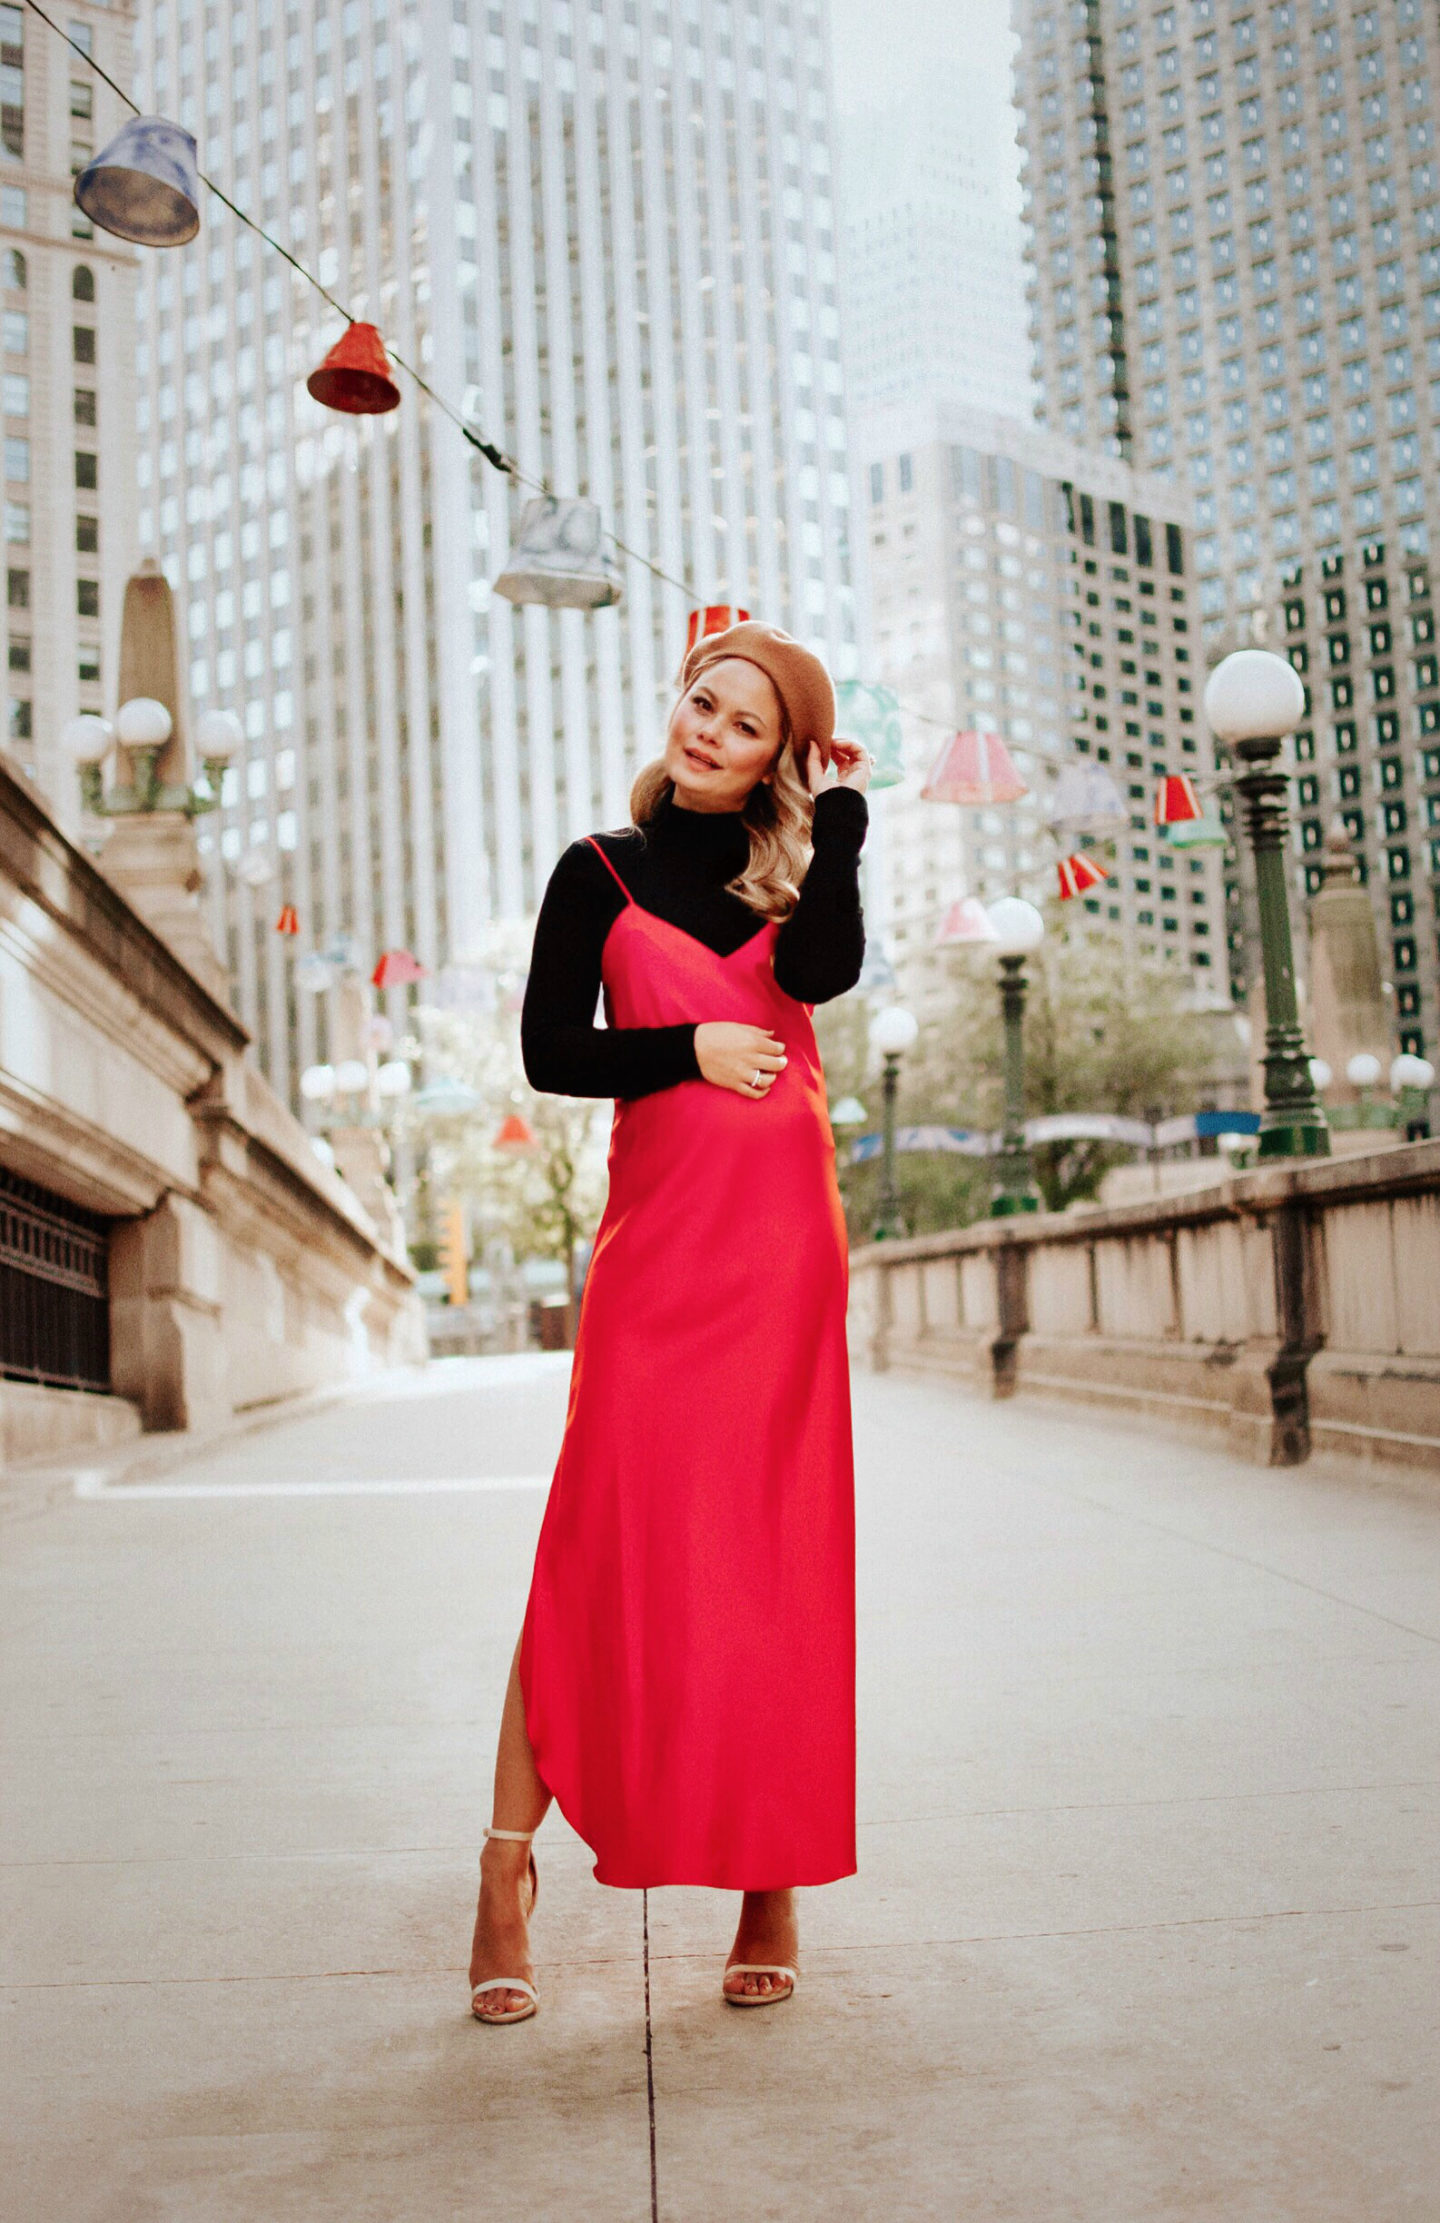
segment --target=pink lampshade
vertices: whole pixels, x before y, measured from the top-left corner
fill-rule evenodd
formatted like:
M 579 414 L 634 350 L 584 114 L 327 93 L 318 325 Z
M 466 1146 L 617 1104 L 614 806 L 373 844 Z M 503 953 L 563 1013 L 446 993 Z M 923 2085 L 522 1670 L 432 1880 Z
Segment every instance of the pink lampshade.
M 955 733 L 945 742 L 921 792 L 923 799 L 970 805 L 985 805 L 1013 802 L 1029 792 L 1000 736 L 996 733 L 971 730 Z
M 995 927 L 983 903 L 977 897 L 967 896 L 959 899 L 949 908 L 935 938 L 935 947 L 957 944 L 993 943 L 998 939 Z
M 425 977 L 424 969 L 408 949 L 400 948 L 383 952 L 372 973 L 372 985 L 381 990 L 414 984 Z
M 1069 900 L 1109 879 L 1109 872 L 1096 861 L 1083 853 L 1078 852 L 1057 861 L 1060 900 Z

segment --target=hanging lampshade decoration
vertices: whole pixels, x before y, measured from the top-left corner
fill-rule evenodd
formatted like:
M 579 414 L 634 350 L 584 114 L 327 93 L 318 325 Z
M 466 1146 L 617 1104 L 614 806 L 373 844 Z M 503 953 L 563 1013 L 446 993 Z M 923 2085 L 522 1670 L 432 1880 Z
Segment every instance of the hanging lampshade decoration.
M 1069 900 L 1106 881 L 1110 876 L 1105 867 L 1083 853 L 1076 853 L 1059 860 L 1057 866 L 1060 900 Z
M 837 684 L 837 729 L 869 749 L 874 759 L 869 785 L 874 791 L 902 783 L 905 777 L 902 731 L 898 696 L 887 687 L 849 680 Z
M 1223 849 L 1229 846 L 1229 834 L 1219 818 L 1208 813 L 1203 813 L 1198 819 L 1175 822 L 1167 825 L 1165 838 L 1169 847 L 1178 850 Z
M 275 931 L 281 935 L 296 936 L 300 932 L 298 915 L 295 907 L 287 903 L 282 908 L 276 923 Z
M 686 651 L 687 656 L 700 638 L 728 631 L 733 625 L 749 622 L 751 614 L 747 609 L 729 605 L 711 605 L 691 611 L 687 624 Z
M 1157 826 L 1164 827 L 1201 818 L 1202 812 L 1193 780 L 1188 774 L 1164 776 L 1157 785 L 1155 802 L 1154 821 Z
M 977 897 L 967 896 L 959 899 L 948 909 L 935 938 L 934 946 L 940 947 L 958 944 L 994 943 L 997 938 L 996 930 L 983 903 Z
M 1111 774 L 1099 763 L 1075 760 L 1063 765 L 1049 799 L 1045 817 L 1051 829 L 1077 835 L 1104 835 L 1124 828 L 1128 822 L 1128 806 Z
M 371 975 L 372 986 L 380 990 L 412 985 L 425 977 L 425 970 L 411 952 L 403 948 L 383 952 Z
M 124 240 L 157 248 L 180 246 L 193 239 L 200 229 L 197 146 L 191 133 L 163 116 L 132 117 L 76 177 L 72 196 L 78 208 L 101 229 Z
M 534 1149 L 537 1145 L 537 1138 L 532 1127 L 521 1114 L 513 1112 L 505 1117 L 492 1140 L 492 1147 L 500 1151 L 520 1152 Z
M 994 732 L 966 731 L 955 733 L 945 742 L 921 791 L 922 799 L 968 805 L 985 805 L 1014 802 L 1029 792 L 1026 784 L 1018 772 L 1001 737 Z
M 334 984 L 336 976 L 335 969 L 326 957 L 317 953 L 310 953 L 298 960 L 295 966 L 294 977 L 296 986 L 307 994 L 322 994 Z
M 494 583 L 494 591 L 514 603 L 589 610 L 610 606 L 621 600 L 621 582 L 604 552 L 601 514 L 596 504 L 583 498 L 560 498 L 546 495 L 526 502 L 505 569 Z
M 354 320 L 307 380 L 307 390 L 319 403 L 335 411 L 352 414 L 382 414 L 397 408 L 401 393 L 391 375 L 383 340 L 374 324 Z

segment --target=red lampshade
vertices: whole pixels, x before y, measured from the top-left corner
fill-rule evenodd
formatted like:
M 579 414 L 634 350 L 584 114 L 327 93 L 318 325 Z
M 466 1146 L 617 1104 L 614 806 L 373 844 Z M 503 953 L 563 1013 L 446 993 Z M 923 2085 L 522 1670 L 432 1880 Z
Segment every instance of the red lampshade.
M 714 605 L 691 611 L 688 619 L 686 645 L 686 656 L 700 638 L 729 630 L 734 625 L 749 621 L 751 614 L 747 609 L 728 605 Z
M 1076 853 L 1057 861 L 1060 900 L 1069 900 L 1089 889 L 1106 881 L 1109 877 L 1108 871 L 1096 861 L 1083 853 Z
M 401 393 L 390 374 L 385 348 L 378 329 L 370 323 L 353 321 L 306 382 L 312 396 L 328 408 L 349 414 L 382 414 L 398 407 Z
M 537 1138 L 532 1128 L 520 1113 L 512 1113 L 506 1116 L 492 1140 L 492 1147 L 498 1150 L 519 1151 L 533 1149 L 537 1144 Z
M 275 931 L 283 935 L 297 936 L 300 930 L 298 915 L 294 906 L 288 903 L 283 906 L 276 923 Z
M 1029 792 L 1000 736 L 993 732 L 963 731 L 952 735 L 945 743 L 921 791 L 922 799 L 972 805 L 1013 802 Z
M 949 907 L 935 937 L 935 947 L 956 944 L 979 944 L 996 942 L 998 936 L 983 903 L 977 897 L 967 896 L 959 899 Z
M 371 975 L 372 986 L 381 990 L 413 984 L 425 977 L 425 970 L 408 949 L 398 949 L 383 952 Z
M 1166 775 L 1159 781 L 1156 793 L 1154 821 L 1157 826 L 1166 826 L 1201 818 L 1202 811 L 1192 778 L 1188 775 Z

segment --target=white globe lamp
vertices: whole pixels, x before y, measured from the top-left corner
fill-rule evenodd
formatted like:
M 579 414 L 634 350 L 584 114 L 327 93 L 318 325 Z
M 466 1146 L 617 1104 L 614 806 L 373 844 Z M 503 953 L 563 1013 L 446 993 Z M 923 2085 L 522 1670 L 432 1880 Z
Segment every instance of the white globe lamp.
M 109 721 L 95 714 L 83 713 L 66 721 L 61 730 L 61 744 L 74 765 L 82 770 L 100 766 L 109 753 L 114 739 L 113 729 Z
M 196 745 L 204 762 L 222 766 L 229 763 L 241 747 L 244 729 L 236 713 L 222 709 L 213 709 L 203 714 L 195 729 Z
M 376 1086 L 381 1098 L 398 1099 L 405 1097 L 410 1091 L 412 1084 L 411 1068 L 404 1059 L 386 1060 L 377 1067 Z
M 168 742 L 173 731 L 173 718 L 165 704 L 154 698 L 140 696 L 132 698 L 118 709 L 115 721 L 116 738 L 127 748 L 158 749 Z
M 1310 1075 L 1315 1088 L 1322 1092 L 1332 1084 L 1333 1072 L 1328 1062 L 1317 1056 L 1312 1056 L 1308 1062 Z
M 1411 1053 L 1402 1053 L 1393 1060 L 1390 1069 L 1390 1085 L 1393 1093 L 1399 1094 L 1404 1089 L 1427 1091 L 1435 1080 L 1435 1068 L 1431 1061 Z
M 1204 698 L 1205 715 L 1215 738 L 1228 743 L 1277 742 L 1303 720 L 1305 705 L 1304 685 L 1289 662 L 1271 651 L 1251 648 L 1234 652 L 1218 663 L 1207 682 Z
M 988 915 L 995 930 L 997 953 L 1003 956 L 1021 956 L 1037 948 L 1045 937 L 1045 921 L 1037 907 L 1023 899 L 1008 896 L 997 899 L 987 906 Z
M 881 1010 L 870 1023 L 869 1038 L 873 1049 L 885 1056 L 897 1056 L 910 1049 L 918 1034 L 918 1023 L 912 1013 L 897 1004 Z
M 1358 1089 L 1373 1087 L 1381 1077 L 1382 1067 L 1380 1059 L 1372 1053 L 1362 1052 L 1354 1055 L 1347 1061 L 1346 1072 L 1348 1081 Z
M 328 1063 L 309 1066 L 301 1072 L 299 1083 L 300 1093 L 307 1102 L 327 1102 L 334 1096 L 336 1088 L 336 1076 L 334 1067 Z
M 339 1061 L 334 1070 L 336 1093 L 349 1095 L 358 1093 L 366 1087 L 369 1076 L 367 1064 L 358 1058 Z

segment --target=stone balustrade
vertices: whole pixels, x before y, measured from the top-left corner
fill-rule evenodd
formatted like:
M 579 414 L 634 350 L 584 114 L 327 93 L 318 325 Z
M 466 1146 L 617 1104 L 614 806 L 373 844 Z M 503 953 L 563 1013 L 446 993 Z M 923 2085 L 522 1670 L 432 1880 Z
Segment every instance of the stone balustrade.
M 850 1332 L 857 1364 L 947 1371 L 971 1378 L 997 1397 L 1036 1390 L 1146 1415 L 1158 1423 L 1221 1434 L 1248 1455 L 1268 1464 L 1298 1464 L 1317 1448 L 1440 1468 L 1440 1140 L 1335 1161 L 1276 1164 L 1199 1189 L 1127 1205 L 981 1223 L 955 1232 L 864 1246 L 851 1256 Z
M 304 1130 L 250 1061 L 241 1022 L 54 822 L 40 795 L 8 768 L 0 765 L 0 1168 L 108 1223 L 109 1395 L 0 1378 L 0 1460 L 113 1440 L 134 1429 L 216 1428 L 236 1414 L 425 1354 L 424 1327 L 412 1273 L 391 1227 L 377 1226 L 352 1188 L 318 1160 Z

